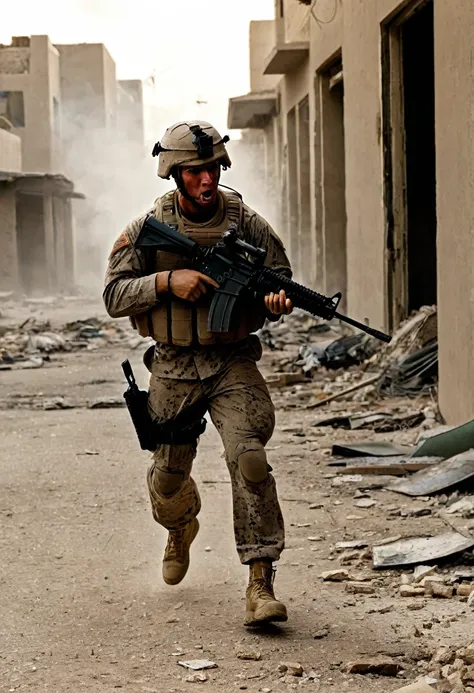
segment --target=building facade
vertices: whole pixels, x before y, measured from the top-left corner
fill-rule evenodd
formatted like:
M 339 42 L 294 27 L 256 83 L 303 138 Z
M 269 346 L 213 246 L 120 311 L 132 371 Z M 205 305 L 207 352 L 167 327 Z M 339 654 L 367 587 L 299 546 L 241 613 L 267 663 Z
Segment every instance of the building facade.
M 275 160 L 281 160 L 276 186 L 281 202 L 279 221 L 298 278 L 329 294 L 341 289 L 346 295 L 346 310 L 355 318 L 392 332 L 410 313 L 424 305 L 438 304 L 439 396 L 440 411 L 448 423 L 460 423 L 474 417 L 471 389 L 474 384 L 474 365 L 470 357 L 474 338 L 474 279 L 471 268 L 474 227 L 473 82 L 471 47 L 474 36 L 474 4 L 461 0 L 276 0 L 272 47 L 261 63 L 261 75 L 279 77 L 276 87 L 277 113 L 267 113 L 263 122 L 249 123 L 263 132 Z M 233 98 L 229 105 L 229 127 L 242 127 L 236 118 Z M 261 49 L 251 46 L 256 57 Z
M 143 88 L 140 80 L 117 81 L 115 62 L 103 44 L 53 45 L 47 36 L 13 37 L 10 45 L 0 45 L 0 233 L 3 249 L 1 286 L 20 292 L 51 292 L 70 289 L 78 278 L 82 285 L 99 286 L 102 281 L 104 264 L 113 238 L 129 219 L 149 202 L 139 173 L 145 156 L 144 139 Z M 73 222 L 71 199 L 85 195 L 74 193 L 73 181 L 86 196 L 75 208 Z
M 74 191 L 73 183 L 61 174 L 26 172 L 22 171 L 22 141 L 5 119 L 0 121 L 0 232 L 2 251 L 0 255 L 0 290 L 20 294 L 51 293 L 72 290 L 75 273 L 75 248 L 71 199 L 82 196 Z
M 34 36 L 30 37 L 14 37 L 10 45 L 0 45 L 0 115 L 6 118 L 13 127 L 13 132 L 21 138 L 23 166 L 24 170 L 35 172 L 58 173 L 61 167 L 61 102 L 59 68 L 59 54 L 47 36 Z

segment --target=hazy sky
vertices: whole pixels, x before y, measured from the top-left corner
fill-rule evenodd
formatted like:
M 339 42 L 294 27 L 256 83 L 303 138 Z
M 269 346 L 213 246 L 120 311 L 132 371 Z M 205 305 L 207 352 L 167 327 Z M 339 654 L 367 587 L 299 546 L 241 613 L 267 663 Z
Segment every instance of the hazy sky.
M 167 124 L 178 120 L 196 117 L 213 121 L 220 130 L 226 131 L 227 106 L 228 98 L 245 93 L 249 90 L 248 33 L 249 21 L 253 19 L 273 19 L 274 1 L 269 0 L 42 0 L 23 0 L 17 3 L 8 3 L 8 9 L 3 9 L 0 27 L 0 43 L 10 43 L 12 35 L 48 34 L 54 43 L 103 42 L 115 60 L 119 79 L 146 79 L 152 75 L 155 79 L 155 88 L 149 80 L 146 92 L 146 102 L 159 107 L 154 109 L 156 126 L 147 123 L 150 137 L 158 139 Z M 197 105 L 196 100 L 207 100 L 207 104 Z

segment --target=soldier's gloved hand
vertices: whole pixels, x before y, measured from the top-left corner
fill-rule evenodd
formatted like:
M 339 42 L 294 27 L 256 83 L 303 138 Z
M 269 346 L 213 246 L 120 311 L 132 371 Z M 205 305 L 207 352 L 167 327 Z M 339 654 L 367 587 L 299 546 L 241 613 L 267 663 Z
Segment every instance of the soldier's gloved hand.
M 291 300 L 287 298 L 284 290 L 282 290 L 278 293 L 273 293 L 273 292 L 266 296 L 264 300 L 266 308 L 272 313 L 278 315 L 286 314 L 286 315 L 290 314 L 293 310 L 293 305 Z
M 171 293 L 180 298 L 192 302 L 197 301 L 201 295 L 206 294 L 209 286 L 218 288 L 219 284 L 209 277 L 197 271 L 188 269 L 173 270 L 169 283 Z

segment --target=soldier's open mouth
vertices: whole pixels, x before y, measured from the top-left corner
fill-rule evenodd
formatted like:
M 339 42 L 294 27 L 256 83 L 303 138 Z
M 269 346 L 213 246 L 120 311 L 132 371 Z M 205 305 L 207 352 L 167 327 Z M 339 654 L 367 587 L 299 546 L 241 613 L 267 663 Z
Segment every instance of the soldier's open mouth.
M 207 190 L 201 194 L 201 200 L 205 202 L 211 200 L 213 196 L 213 190 Z

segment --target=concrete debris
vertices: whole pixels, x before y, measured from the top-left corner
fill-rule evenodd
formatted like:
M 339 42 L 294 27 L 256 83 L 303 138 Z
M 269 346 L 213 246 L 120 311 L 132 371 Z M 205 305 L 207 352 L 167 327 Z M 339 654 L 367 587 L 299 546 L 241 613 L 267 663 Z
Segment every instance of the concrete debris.
M 0 339 L 0 371 L 4 365 L 17 364 L 19 368 L 23 362 L 31 360 L 31 355 L 46 354 L 84 350 L 93 350 L 116 344 L 127 344 L 131 347 L 148 344 L 151 340 L 137 339 L 136 335 L 131 335 L 129 326 L 119 321 L 115 321 L 94 317 L 65 324 L 59 329 L 53 329 L 50 322 L 31 317 L 18 326 L 11 327 L 2 333 Z
M 436 572 L 436 566 L 417 565 L 414 570 L 414 582 L 417 583 L 421 582 L 425 577 L 432 575 Z
M 350 581 L 345 584 L 345 591 L 351 594 L 374 594 L 376 590 L 374 586 L 370 584 L 364 582 L 354 581 Z
M 349 575 L 348 571 L 343 569 L 338 570 L 326 571 L 320 574 L 324 581 L 328 581 L 339 582 L 344 581 L 349 579 Z
M 261 652 L 239 649 L 237 649 L 235 654 L 237 658 L 242 660 L 257 661 L 261 659 Z
M 194 683 L 200 683 L 208 681 L 208 678 L 206 674 L 200 673 L 194 673 L 196 674 L 191 674 L 185 677 L 185 682 Z
M 425 591 L 423 587 L 417 587 L 410 585 L 402 584 L 399 589 L 400 596 L 405 597 L 425 596 Z
M 363 498 L 359 500 L 357 500 L 354 504 L 355 506 L 359 508 L 365 508 L 367 509 L 372 507 L 376 505 L 376 501 L 372 499 L 368 498 Z
M 325 345 L 317 344 L 306 344 L 300 347 L 299 352 L 299 358 L 295 365 L 302 367 L 303 372 L 310 373 L 314 369 L 322 367 L 329 369 L 347 368 L 358 365 L 371 358 L 377 351 L 379 347 L 378 341 L 364 333 L 359 333 L 353 335 L 342 337 Z
M 398 415 L 385 411 L 383 412 L 373 412 L 354 414 L 347 414 L 337 415 L 325 418 L 315 423 L 314 426 L 323 427 L 339 428 L 351 430 L 368 429 L 378 432 L 388 432 L 400 430 L 406 430 L 410 428 L 419 426 L 425 419 L 424 413 L 418 411 L 405 413 Z
M 453 457 L 437 463 L 419 471 L 414 474 L 409 478 L 395 480 L 387 486 L 388 490 L 411 496 L 424 496 L 449 489 L 466 481 L 474 477 L 474 449 L 458 454 Z
M 350 674 L 360 674 L 365 675 L 370 674 L 382 676 L 396 676 L 401 671 L 402 667 L 400 663 L 388 658 L 380 656 L 378 656 L 371 658 L 365 658 L 348 663 L 345 668 L 345 671 Z
M 416 682 L 407 686 L 397 689 L 392 693 L 435 693 L 435 689 L 433 688 L 424 681 L 420 680 Z
M 298 677 L 302 677 L 304 673 L 303 667 L 300 663 L 294 662 L 281 662 L 278 667 L 278 672 L 290 676 Z
M 469 539 L 457 532 L 450 532 L 432 537 L 412 537 L 393 542 L 382 546 L 373 546 L 373 568 L 393 568 L 432 561 L 451 556 L 466 550 L 474 546 L 474 535 Z
M 179 665 L 196 671 L 214 668 L 217 668 L 217 664 L 209 660 L 203 659 L 195 659 L 197 660 L 182 661 L 178 661 Z
M 434 673 L 437 680 L 436 689 L 447 693 L 459 693 L 470 692 L 474 685 L 474 642 L 457 650 L 451 647 L 442 647 L 436 650 L 431 659 L 426 665 L 427 670 Z

